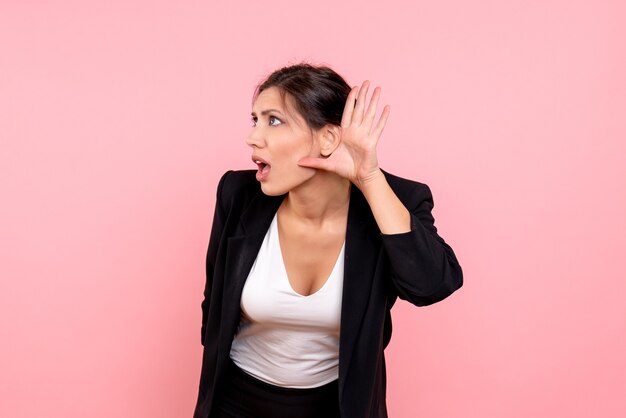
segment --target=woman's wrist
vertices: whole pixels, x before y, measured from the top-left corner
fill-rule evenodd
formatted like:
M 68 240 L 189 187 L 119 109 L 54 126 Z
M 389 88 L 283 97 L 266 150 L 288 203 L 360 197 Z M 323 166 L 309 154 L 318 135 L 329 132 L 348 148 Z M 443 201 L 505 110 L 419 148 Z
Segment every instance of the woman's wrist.
M 384 175 L 380 168 L 376 168 L 372 173 L 361 179 L 357 182 L 355 184 L 365 196 L 367 198 L 367 194 L 376 194 L 377 190 L 378 190 L 388 184 Z

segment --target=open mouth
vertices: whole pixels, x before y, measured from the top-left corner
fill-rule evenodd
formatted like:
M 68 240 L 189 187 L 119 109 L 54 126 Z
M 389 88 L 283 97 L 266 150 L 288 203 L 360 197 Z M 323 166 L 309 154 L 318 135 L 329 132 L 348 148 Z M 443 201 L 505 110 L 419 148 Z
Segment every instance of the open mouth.
M 258 160 L 257 160 L 253 162 L 255 162 L 257 166 L 259 171 L 258 170 L 256 174 L 257 180 L 263 180 L 269 174 L 270 170 L 272 167 L 268 164 L 262 161 Z
M 271 167 L 267 164 L 262 162 L 256 162 L 259 172 L 264 173 L 265 173 L 269 172 L 270 168 Z

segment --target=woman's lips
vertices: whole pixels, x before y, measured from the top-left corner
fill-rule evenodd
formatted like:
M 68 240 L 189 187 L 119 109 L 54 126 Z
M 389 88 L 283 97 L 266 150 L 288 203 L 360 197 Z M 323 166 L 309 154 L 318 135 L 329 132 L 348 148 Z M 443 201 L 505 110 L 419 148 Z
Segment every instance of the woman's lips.
M 271 167 L 268 165 L 263 163 L 259 163 L 258 166 L 258 170 L 256 174 L 256 179 L 259 181 L 263 181 L 268 177 Z
M 258 157 L 254 156 L 253 155 L 252 159 L 254 163 L 258 165 L 258 170 L 256 174 L 256 179 L 259 181 L 263 181 L 268 177 L 271 167 L 266 161 Z

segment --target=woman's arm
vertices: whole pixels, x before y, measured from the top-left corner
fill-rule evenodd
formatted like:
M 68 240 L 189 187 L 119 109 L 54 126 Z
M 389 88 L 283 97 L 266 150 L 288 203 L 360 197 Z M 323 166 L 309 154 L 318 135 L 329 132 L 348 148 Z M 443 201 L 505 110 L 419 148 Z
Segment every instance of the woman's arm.
M 209 308 L 215 264 L 217 256 L 217 251 L 220 243 L 226 215 L 226 211 L 224 207 L 224 200 L 222 191 L 225 180 L 230 171 L 227 171 L 221 178 L 218 184 L 216 196 L 215 207 L 211 231 L 206 258 L 206 281 L 203 296 L 203 300 L 201 304 L 202 313 L 201 340 L 202 346 L 204 344 Z
M 377 174 L 371 177 L 368 182 L 360 185 L 360 189 L 367 201 L 375 218 L 381 233 L 386 234 L 394 234 L 408 232 L 411 230 L 410 219 L 410 213 L 391 188 L 380 168 Z
M 382 235 L 382 239 L 393 271 L 392 280 L 400 298 L 419 306 L 429 305 L 444 299 L 462 286 L 463 280 L 462 270 L 453 251 L 437 233 L 432 214 L 433 200 L 430 189 L 424 184 L 418 185 L 411 195 L 412 199 L 412 208 L 411 213 L 400 200 L 387 181 L 381 170 L 380 175 L 372 178 L 370 182 L 361 185 L 360 189 L 368 202 Z

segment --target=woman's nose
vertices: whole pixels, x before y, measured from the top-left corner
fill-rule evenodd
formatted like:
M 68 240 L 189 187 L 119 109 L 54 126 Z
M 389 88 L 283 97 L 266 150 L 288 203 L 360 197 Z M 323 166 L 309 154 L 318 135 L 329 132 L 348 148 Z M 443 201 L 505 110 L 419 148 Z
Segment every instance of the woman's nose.
M 255 147 L 260 147 L 262 144 L 261 132 L 260 131 L 257 127 L 253 127 L 250 131 L 245 141 L 248 146 Z

